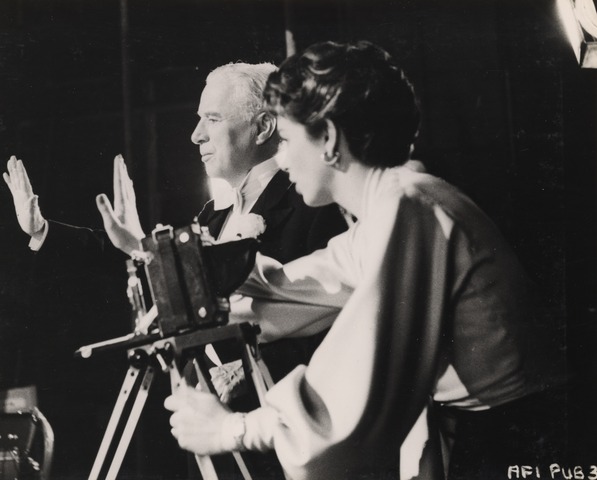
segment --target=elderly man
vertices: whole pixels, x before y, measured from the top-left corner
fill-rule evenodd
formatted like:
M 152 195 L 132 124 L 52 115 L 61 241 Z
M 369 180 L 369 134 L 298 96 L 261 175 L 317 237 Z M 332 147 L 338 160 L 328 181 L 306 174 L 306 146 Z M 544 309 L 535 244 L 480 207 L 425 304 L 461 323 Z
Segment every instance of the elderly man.
M 233 207 L 222 209 L 217 200 L 209 201 L 199 217 L 199 222 L 208 226 L 213 236 L 225 239 L 234 237 L 239 216 L 249 212 L 263 216 L 267 228 L 260 238 L 261 252 L 282 262 L 299 257 L 305 252 L 325 246 L 329 238 L 345 230 L 346 226 L 335 206 L 327 209 L 313 209 L 306 206 L 290 182 L 287 174 L 279 169 L 274 157 L 278 150 L 279 138 L 277 134 L 275 117 L 263 110 L 262 90 L 269 75 L 275 68 L 272 64 L 251 65 L 245 64 L 229 64 L 214 70 L 207 78 L 198 110 L 199 121 L 191 137 L 192 141 L 199 146 L 208 177 L 225 179 L 235 190 Z
M 346 230 L 346 223 L 336 206 L 313 208 L 306 206 L 285 173 L 278 168 L 275 159 L 279 143 L 275 117 L 263 109 L 262 91 L 268 76 L 276 68 L 270 64 L 253 65 L 239 63 L 221 66 L 208 75 L 198 109 L 199 121 L 190 139 L 198 146 L 208 177 L 226 180 L 231 188 L 226 198 L 216 197 L 205 205 L 198 218 L 201 225 L 208 227 L 212 237 L 224 241 L 235 237 L 245 215 L 250 212 L 264 218 L 266 229 L 259 237 L 261 252 L 282 262 L 287 262 L 325 246 L 329 238 Z M 20 226 L 31 238 L 30 246 L 41 255 L 60 249 L 60 245 L 69 245 L 60 257 L 106 251 L 106 233 L 114 246 L 128 254 L 139 247 L 139 241 L 144 235 L 138 219 L 135 203 L 135 194 L 122 157 L 116 156 L 114 164 L 114 207 L 105 194 L 97 195 L 97 205 L 104 221 L 105 233 L 48 221 L 43 217 L 22 162 L 13 157 L 9 160 L 4 178 L 12 193 Z M 299 363 L 307 363 L 321 336 L 301 339 L 282 339 L 264 348 L 263 355 L 274 380 L 280 379 Z
M 336 206 L 313 208 L 306 206 L 290 182 L 287 174 L 279 169 L 275 160 L 279 142 L 275 117 L 263 109 L 262 90 L 268 76 L 276 67 L 270 63 L 253 64 L 238 63 L 220 66 L 208 75 L 198 109 L 199 121 L 190 139 L 197 144 L 209 178 L 223 179 L 230 185 L 231 191 L 208 202 L 198 216 L 200 224 L 209 228 L 211 235 L 220 240 L 235 239 L 242 216 L 250 212 L 264 217 L 266 228 L 260 238 L 260 252 L 282 262 L 287 262 L 325 246 L 329 238 L 345 230 L 347 225 Z M 31 238 L 30 248 L 44 252 L 46 242 L 56 248 L 60 244 L 53 236 L 64 242 L 68 237 L 70 251 L 77 241 L 82 248 L 104 250 L 106 245 L 104 232 L 98 232 L 48 221 L 43 217 L 22 162 L 11 156 L 4 178 L 12 193 L 20 226 Z M 114 164 L 114 208 L 104 193 L 97 196 L 97 204 L 104 221 L 105 231 L 114 246 L 128 254 L 139 247 L 139 241 L 144 235 L 137 216 L 134 191 L 122 156 L 116 156 Z

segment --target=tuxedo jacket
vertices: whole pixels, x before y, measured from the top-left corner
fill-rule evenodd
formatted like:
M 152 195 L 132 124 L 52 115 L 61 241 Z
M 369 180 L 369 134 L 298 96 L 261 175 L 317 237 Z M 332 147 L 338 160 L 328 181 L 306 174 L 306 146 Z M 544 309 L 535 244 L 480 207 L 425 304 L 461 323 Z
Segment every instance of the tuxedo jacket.
M 317 249 L 325 247 L 330 238 L 346 230 L 347 225 L 336 204 L 315 208 L 306 206 L 285 172 L 279 170 L 266 187 L 255 203 L 250 212 L 262 216 L 265 221 L 266 227 L 265 231 L 259 238 L 259 251 L 263 254 L 279 261 L 285 263 L 310 253 Z M 233 207 L 220 210 L 214 210 L 214 203 L 211 199 L 205 206 L 198 217 L 200 225 L 207 226 L 212 236 L 217 239 Z

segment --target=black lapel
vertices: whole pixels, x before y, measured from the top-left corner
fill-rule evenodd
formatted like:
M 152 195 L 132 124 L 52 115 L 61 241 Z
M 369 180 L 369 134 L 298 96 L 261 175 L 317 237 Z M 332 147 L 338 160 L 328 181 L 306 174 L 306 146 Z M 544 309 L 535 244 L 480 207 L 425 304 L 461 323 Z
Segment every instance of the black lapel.
M 285 197 L 292 184 L 289 180 L 288 174 L 280 170 L 274 176 L 270 181 L 251 209 L 251 213 L 260 215 L 265 219 L 268 226 L 274 226 L 278 224 L 292 212 L 293 208 L 289 205 L 282 201 Z M 232 207 L 220 210 L 214 210 L 214 201 L 207 202 L 198 217 L 200 225 L 208 227 L 211 235 L 215 238 L 218 238 L 230 211 Z
M 275 227 L 283 221 L 293 211 L 293 207 L 286 201 L 287 195 L 292 186 L 287 173 L 279 170 L 270 181 L 252 208 L 251 213 L 260 215 L 265 219 L 267 227 L 271 228 Z
M 230 207 L 220 210 L 214 210 L 214 203 L 213 200 L 207 203 L 199 215 L 199 223 L 203 226 L 207 226 L 211 235 L 217 239 L 232 207 Z
M 275 209 L 284 197 L 291 186 L 288 176 L 286 173 L 280 170 L 272 178 L 252 208 L 251 213 L 262 215 L 268 211 Z

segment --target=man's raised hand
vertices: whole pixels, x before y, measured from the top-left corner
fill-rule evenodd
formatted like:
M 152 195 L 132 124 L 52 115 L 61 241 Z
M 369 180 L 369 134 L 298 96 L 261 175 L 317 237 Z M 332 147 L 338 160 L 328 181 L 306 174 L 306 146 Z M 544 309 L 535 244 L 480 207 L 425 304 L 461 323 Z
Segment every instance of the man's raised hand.
M 17 159 L 15 156 L 11 156 L 7 163 L 7 172 L 3 173 L 3 177 L 10 190 L 12 195 L 16 213 L 19 224 L 23 231 L 33 237 L 41 236 L 45 225 L 45 220 L 41 213 L 38 202 L 38 196 L 34 194 L 28 175 L 22 161 Z
M 132 181 L 129 176 L 122 155 L 117 155 L 114 160 L 114 174 L 113 178 L 114 192 L 114 208 L 105 194 L 98 195 L 96 199 L 97 206 L 103 220 L 105 230 L 115 247 L 130 255 L 133 251 L 139 249 L 139 241 L 145 236 L 141 227 L 136 206 L 136 199 Z

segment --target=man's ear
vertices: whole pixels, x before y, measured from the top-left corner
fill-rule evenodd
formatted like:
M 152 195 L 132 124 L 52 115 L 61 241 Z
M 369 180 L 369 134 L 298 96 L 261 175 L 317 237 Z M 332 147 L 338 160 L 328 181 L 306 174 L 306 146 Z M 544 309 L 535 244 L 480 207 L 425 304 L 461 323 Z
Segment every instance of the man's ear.
M 273 135 L 276 130 L 277 121 L 275 116 L 268 112 L 260 112 L 256 117 L 257 132 L 256 143 L 257 145 L 261 145 L 266 143 Z

